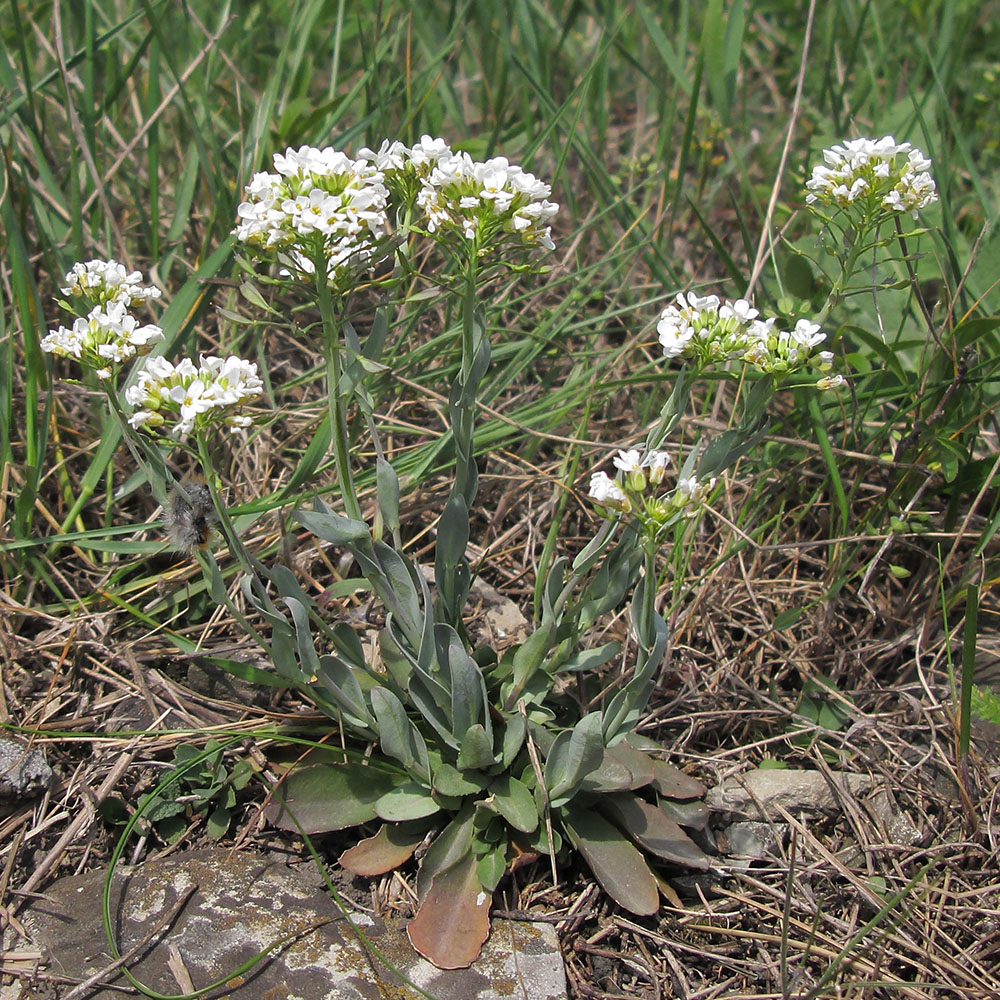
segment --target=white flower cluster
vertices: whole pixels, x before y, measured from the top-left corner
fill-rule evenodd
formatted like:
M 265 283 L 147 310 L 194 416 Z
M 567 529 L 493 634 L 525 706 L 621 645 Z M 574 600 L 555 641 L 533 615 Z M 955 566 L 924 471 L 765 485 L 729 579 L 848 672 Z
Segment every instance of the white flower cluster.
M 680 518 L 694 517 L 707 500 L 717 481 L 715 477 L 703 483 L 695 476 L 681 476 L 671 492 L 652 498 L 643 496 L 648 487 L 658 487 L 663 483 L 670 460 L 669 453 L 652 449 L 644 453 L 637 449 L 619 450 L 612 463 L 622 474 L 622 480 L 612 478 L 602 471 L 592 473 L 588 496 L 602 507 L 627 513 L 635 512 L 641 521 L 657 527 Z
M 917 212 L 937 200 L 936 185 L 930 173 L 931 160 L 908 142 L 897 143 L 892 135 L 876 140 L 861 138 L 846 141 L 823 151 L 825 165 L 814 166 L 811 177 L 806 183 L 806 204 L 820 203 L 845 208 L 858 203 L 869 214 L 912 212 L 916 219 Z
M 388 222 L 386 211 L 389 193 L 383 182 L 383 172 L 365 159 L 353 159 L 335 149 L 305 146 L 273 155 L 274 173 L 257 173 L 246 188 L 247 199 L 237 207 L 238 224 L 233 232 L 244 243 L 263 250 L 288 251 L 283 260 L 293 270 L 305 275 L 315 274 L 315 259 L 325 259 L 331 280 L 335 280 L 345 266 L 368 261 L 378 240 L 386 233 Z
M 541 247 L 554 250 L 549 223 L 558 211 L 558 204 L 547 200 L 551 192 L 551 187 L 503 156 L 477 162 L 465 152 L 454 153 L 438 145 L 439 141 L 424 137 L 415 164 L 422 181 L 416 201 L 425 214 L 429 233 L 455 231 L 468 241 L 478 241 L 481 254 L 487 252 L 491 244 L 506 234 L 527 248 Z
M 161 357 L 151 358 L 139 375 L 137 383 L 127 388 L 125 394 L 126 401 L 136 408 L 128 420 L 133 428 L 156 432 L 163 428 L 172 437 L 183 438 L 194 431 L 202 430 L 212 423 L 223 422 L 233 433 L 245 430 L 251 423 L 250 417 L 237 413 L 242 405 L 259 396 L 264 388 L 256 365 L 235 356 L 224 358 L 203 355 L 197 368 L 190 359 L 183 359 L 176 365 Z
M 93 306 L 119 302 L 128 307 L 138 306 L 161 295 L 160 290 L 154 286 L 141 285 L 142 276 L 139 271 L 128 273 L 123 265 L 114 260 L 96 260 L 75 263 L 65 277 L 66 285 L 60 289 L 63 294 L 84 300 Z
M 799 370 L 811 363 L 824 374 L 832 368 L 833 354 L 828 351 L 813 352 L 827 337 L 818 324 L 803 319 L 798 320 L 793 330 L 775 330 L 776 318 L 760 319 L 758 311 L 745 300 L 723 301 L 714 295 L 701 297 L 683 291 L 663 311 L 657 326 L 658 338 L 666 358 L 694 358 L 700 367 L 731 360 L 741 361 L 766 374 L 783 375 Z M 832 380 L 830 384 L 840 384 L 841 380 Z
M 71 328 L 61 326 L 49 332 L 40 345 L 44 351 L 75 359 L 85 366 L 93 368 L 102 380 L 110 379 L 118 366 L 138 355 L 146 354 L 163 336 L 162 330 L 154 324 L 141 325 L 128 309 L 160 296 L 159 288 L 141 285 L 141 273 L 128 271 L 116 261 L 91 260 L 85 263 L 76 263 L 65 277 L 66 285 L 60 289 L 64 294 L 80 300 L 88 312 L 75 320 Z
M 316 258 L 326 259 L 331 283 L 336 284 L 354 265 L 371 260 L 377 244 L 390 230 L 390 214 L 406 213 L 415 208 L 423 214 L 427 231 L 444 239 L 454 232 L 476 244 L 482 254 L 506 236 L 523 247 L 554 249 L 549 223 L 559 206 L 547 200 L 551 187 L 502 156 L 478 163 L 466 153 L 453 151 L 443 139 L 424 136 L 411 148 L 398 141 L 384 140 L 378 150 L 361 149 L 356 160 L 332 148 L 305 147 L 274 156 L 275 173 L 257 173 L 246 188 L 247 199 L 238 206 L 235 236 L 257 249 L 278 251 L 289 270 L 305 275 L 314 274 Z

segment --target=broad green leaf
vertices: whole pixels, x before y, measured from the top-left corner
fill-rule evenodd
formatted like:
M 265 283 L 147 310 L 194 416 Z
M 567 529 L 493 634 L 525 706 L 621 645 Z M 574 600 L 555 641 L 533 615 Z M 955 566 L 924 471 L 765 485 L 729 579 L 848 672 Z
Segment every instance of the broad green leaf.
M 554 622 L 543 621 L 538 627 L 517 650 L 513 657 L 513 680 L 510 692 L 505 700 L 504 710 L 509 712 L 515 708 L 519 696 L 528 680 L 541 665 L 556 639 L 556 627 Z
M 518 713 L 505 717 L 501 755 L 501 763 L 505 769 L 510 767 L 524 744 L 527 724 L 524 718 Z
M 439 872 L 445 870 L 470 853 L 473 833 L 474 806 L 468 803 L 432 842 L 421 862 L 417 878 L 417 886 L 418 898 L 422 899 L 428 890 L 434 877 Z
M 215 840 L 221 839 L 228 831 L 231 820 L 231 812 L 223 805 L 217 805 L 207 818 L 206 825 L 208 834 Z
M 586 716 L 577 723 L 573 730 L 561 732 L 553 743 L 546 760 L 544 770 L 545 784 L 551 806 L 555 808 L 569 801 L 577 791 L 584 778 L 599 767 L 604 756 L 605 749 L 602 736 L 602 715 L 598 711 Z
M 384 526 L 390 533 L 398 530 L 400 524 L 399 515 L 399 484 L 398 477 L 391 464 L 379 455 L 376 461 L 376 473 L 378 505 Z
M 444 762 L 434 770 L 433 779 L 433 787 L 435 791 L 448 796 L 462 796 L 475 793 L 482 790 L 486 787 L 488 779 L 478 771 L 468 771 L 462 772 Z
M 295 519 L 314 535 L 337 546 L 350 547 L 360 542 L 370 541 L 370 530 L 364 522 L 354 520 L 326 511 L 310 511 L 303 509 L 298 509 L 292 512 Z
M 606 521 L 598 533 L 573 560 L 572 569 L 575 576 L 580 577 L 589 572 L 609 546 L 614 538 L 615 523 L 611 521 Z
M 364 670 L 368 669 L 366 654 L 357 632 L 345 622 L 339 622 L 334 625 L 332 630 L 334 643 L 339 654 L 352 666 Z
M 310 835 L 348 828 L 370 821 L 376 817 L 375 802 L 403 780 L 402 776 L 375 767 L 352 763 L 340 764 L 316 764 L 293 770 L 275 788 L 265 811 L 268 820 L 280 829 L 305 832 Z
M 355 729 L 365 731 L 373 737 L 377 732 L 374 719 L 366 704 L 363 692 L 353 668 L 338 657 L 332 654 L 327 654 L 319 657 L 319 683 L 333 699 L 341 711 L 344 721 Z
M 633 772 L 612 753 L 617 747 L 607 749 L 599 767 L 586 776 L 581 783 L 581 791 L 588 792 L 606 792 L 626 790 L 636 787 L 633 783 Z
M 627 767 L 632 775 L 632 782 L 630 788 L 634 789 L 645 786 L 654 779 L 655 760 L 646 753 L 638 749 L 631 743 L 631 736 L 609 749 L 608 753 L 613 759 Z
M 409 718 L 402 703 L 396 695 L 387 688 L 374 688 L 369 695 L 377 726 L 380 745 L 385 753 L 401 762 L 411 774 L 429 783 L 430 773 L 427 748 L 423 737 Z
M 309 683 L 314 683 L 318 678 L 320 671 L 320 665 L 317 653 L 312 638 L 310 622 L 307 609 L 294 597 L 287 596 L 283 599 L 292 615 L 303 679 Z
M 470 581 L 470 573 L 466 557 L 470 526 L 469 512 L 466 500 L 461 494 L 453 494 L 449 499 L 441 515 L 438 527 L 435 560 L 435 581 L 446 621 L 457 625 L 461 620 L 462 612 L 467 599 Z
M 419 635 L 424 617 L 421 611 L 419 591 L 409 561 L 397 553 L 389 546 L 377 540 L 374 544 L 375 556 L 387 582 L 391 595 L 387 593 L 382 595 L 388 606 L 393 608 L 395 614 L 404 617 L 402 624 L 409 638 Z
M 495 763 L 493 755 L 492 743 L 482 725 L 477 724 L 470 727 L 461 738 L 459 754 L 456 765 L 460 770 L 471 769 L 479 769 L 484 770 L 490 767 Z
M 659 801 L 659 809 L 681 826 L 700 831 L 706 827 L 711 816 L 711 811 L 705 803 L 700 801 L 680 801 L 664 798 Z
M 617 827 L 594 811 L 567 807 L 564 811 L 564 826 L 573 844 L 583 857 L 599 883 L 612 899 L 625 909 L 638 915 L 651 915 L 658 911 L 659 905 L 657 882 L 641 854 Z
M 653 776 L 650 783 L 655 790 L 662 796 L 669 799 L 700 799 L 705 793 L 705 787 L 700 781 L 691 777 L 665 761 L 649 758 L 649 762 L 652 768 Z
M 509 774 L 505 774 L 495 780 L 489 789 L 493 804 L 496 809 L 513 828 L 529 834 L 536 829 L 539 819 L 533 795 L 523 783 Z
M 433 815 L 441 810 L 433 799 L 429 788 L 412 781 L 394 788 L 380 797 L 374 804 L 375 813 L 380 818 L 387 821 L 396 822 L 419 819 Z
M 478 858 L 476 869 L 477 878 L 485 891 L 491 893 L 495 890 L 506 869 L 506 844 L 494 847 Z
M 608 662 L 620 652 L 621 644 L 614 641 L 598 647 L 580 651 L 565 661 L 559 668 L 559 672 L 566 672 L 590 670 L 595 670 Z
M 438 661 L 447 673 L 450 683 L 450 707 L 454 733 L 464 733 L 472 726 L 488 719 L 486 688 L 480 667 L 468 654 L 458 635 L 450 625 L 439 624 L 435 626 L 435 643 Z M 492 733 L 487 730 L 487 734 L 492 745 Z

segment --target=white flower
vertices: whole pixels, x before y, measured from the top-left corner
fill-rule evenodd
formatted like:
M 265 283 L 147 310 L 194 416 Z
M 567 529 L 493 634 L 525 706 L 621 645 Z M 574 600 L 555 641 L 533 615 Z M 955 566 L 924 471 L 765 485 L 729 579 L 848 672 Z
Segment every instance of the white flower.
M 799 319 L 790 335 L 791 339 L 797 344 L 809 349 L 821 343 L 826 339 L 826 335 L 821 329 L 819 324 L 811 322 L 805 319 Z
M 421 185 L 415 202 L 425 215 L 428 232 L 446 238 L 452 233 L 460 233 L 465 240 L 479 240 L 480 252 L 507 241 L 526 248 L 541 247 L 554 250 L 549 222 L 558 211 L 558 205 L 547 200 L 550 187 L 504 157 L 495 157 L 483 162 L 475 161 L 466 153 L 452 151 L 438 140 L 430 141 L 425 149 L 423 141 L 410 151 Z
M 838 373 L 830 376 L 823 376 L 816 382 L 816 387 L 821 390 L 826 390 L 836 388 L 844 384 L 845 382 L 844 376 Z
M 702 297 L 682 292 L 677 295 L 675 302 L 664 309 L 657 327 L 659 341 L 667 358 L 681 357 L 698 359 L 703 365 L 740 356 L 746 347 L 748 328 L 757 321 L 758 312 L 744 299 L 722 301 L 715 295 Z
M 716 477 L 712 477 L 706 482 L 701 482 L 696 475 L 679 478 L 675 489 L 669 500 L 674 507 L 682 511 L 683 517 L 695 517 L 700 506 L 704 504 L 717 483 Z
M 618 482 L 608 476 L 604 471 L 593 473 L 590 480 L 589 496 L 598 503 L 623 509 L 630 505 L 628 499 Z
M 450 146 L 441 138 L 433 138 L 425 134 L 418 143 L 414 144 L 410 152 L 410 162 L 417 168 L 418 172 L 428 172 L 440 162 L 453 156 L 453 152 Z
M 739 299 L 734 302 L 727 301 L 720 306 L 718 311 L 721 318 L 726 319 L 730 319 L 734 318 L 742 323 L 748 324 L 759 316 L 758 310 L 754 309 L 747 300 Z
M 671 459 L 667 452 L 655 450 L 650 450 L 644 457 L 642 461 L 642 467 L 649 469 L 649 482 L 653 485 L 659 485 L 662 481 L 664 477 L 666 468 L 670 463 Z
M 412 152 L 400 141 L 390 141 L 385 139 L 377 152 L 366 147 L 361 149 L 358 154 L 358 158 L 372 162 L 378 171 L 382 172 L 393 171 L 401 171 L 405 168 L 407 161 L 412 158 Z
M 815 165 L 810 179 L 806 183 L 808 204 L 825 204 L 843 208 L 862 202 L 871 213 L 879 208 L 893 212 L 911 211 L 916 218 L 916 212 L 937 200 L 935 183 L 930 173 L 931 161 L 920 151 L 907 142 L 897 143 L 891 135 L 877 140 L 862 138 L 847 141 L 823 151 L 824 165 Z
M 643 464 L 640 452 L 636 449 L 631 449 L 627 450 L 620 450 L 613 460 L 614 466 L 627 474 L 639 471 Z

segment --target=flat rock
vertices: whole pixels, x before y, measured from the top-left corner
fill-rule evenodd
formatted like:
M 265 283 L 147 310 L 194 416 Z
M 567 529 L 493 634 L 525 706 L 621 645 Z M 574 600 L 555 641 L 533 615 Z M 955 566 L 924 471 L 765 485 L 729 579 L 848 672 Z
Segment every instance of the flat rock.
M 128 968 L 146 987 L 169 995 L 224 981 L 224 995 L 231 1000 L 381 1000 L 386 996 L 418 996 L 376 955 L 376 951 L 405 977 L 439 1000 L 484 1000 L 512 996 L 541 1000 L 564 1000 L 566 993 L 563 965 L 552 926 L 496 921 L 480 960 L 471 969 L 442 972 L 415 954 L 401 926 L 386 925 L 365 914 L 351 913 L 351 920 L 372 945 L 367 951 L 332 898 L 317 889 L 307 876 L 260 854 L 215 849 L 184 854 L 115 871 L 110 913 L 121 953 L 140 945 Z M 19 950 L 34 947 L 43 955 L 35 981 L 22 980 L 0 991 L 1 1000 L 25 1000 L 64 995 L 72 986 L 113 964 L 102 926 L 101 905 L 104 870 L 59 880 L 19 915 L 32 940 L 19 942 Z M 88 996 L 88 1000 L 119 1000 L 128 982 L 120 970 L 112 970 Z M 251 968 L 235 976 L 237 967 L 284 937 L 288 939 Z M 149 935 L 192 889 L 193 893 L 166 928 Z
M 818 771 L 779 769 L 752 770 L 727 779 L 707 793 L 705 802 L 713 811 L 730 817 L 751 820 L 781 819 L 780 807 L 794 814 L 800 811 L 832 813 L 840 811 L 838 796 L 855 797 L 868 791 L 872 785 L 872 778 L 866 775 L 836 771 L 828 776 Z
M 782 856 L 782 847 L 790 829 L 787 823 L 768 823 L 756 821 L 741 821 L 730 824 L 724 831 L 728 841 L 728 861 L 736 868 L 749 868 L 753 860 L 779 860 Z
M 49 785 L 53 777 L 53 773 L 40 749 L 31 747 L 17 740 L 6 737 L 0 737 L 0 801 L 11 802 L 30 797 L 43 792 Z
M 875 792 L 870 801 L 871 807 L 884 825 L 887 836 L 890 843 L 907 846 L 917 845 L 923 838 L 921 831 L 915 826 L 906 814 L 898 807 L 888 789 L 882 788 Z

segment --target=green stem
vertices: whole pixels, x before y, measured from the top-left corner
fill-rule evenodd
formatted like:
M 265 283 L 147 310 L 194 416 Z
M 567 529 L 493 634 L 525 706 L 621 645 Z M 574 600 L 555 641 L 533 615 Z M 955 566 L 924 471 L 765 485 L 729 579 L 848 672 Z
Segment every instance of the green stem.
M 654 539 L 646 539 L 643 545 L 643 572 L 646 582 L 643 593 L 642 615 L 643 619 L 641 625 L 646 634 L 640 640 L 647 649 L 651 648 L 655 638 L 652 633 L 652 621 L 656 613 L 655 606 L 659 579 L 656 569 L 656 559 L 659 548 Z
M 971 702 L 975 664 L 976 645 L 978 634 L 979 585 L 969 583 L 967 590 L 962 655 L 962 672 L 960 696 L 959 725 L 959 761 L 961 766 L 967 766 L 971 736 Z
M 334 459 L 347 516 L 358 521 L 364 520 L 356 492 L 350 466 L 350 447 L 347 427 L 345 399 L 341 396 L 340 389 L 342 366 L 340 354 L 340 332 L 327 279 L 327 262 L 324 254 L 314 261 L 318 302 L 321 315 L 327 372 L 328 402 Z
M 849 521 L 849 504 L 837 462 L 819 403 L 818 396 L 814 390 L 806 389 L 807 407 L 814 426 L 817 442 L 826 464 L 839 515 L 839 530 L 841 535 L 846 535 Z
M 452 493 L 463 495 L 468 509 L 472 507 L 478 488 L 478 477 L 475 464 L 474 441 L 475 408 L 478 383 L 474 369 L 477 354 L 480 346 L 476 335 L 477 275 L 477 251 L 474 243 L 470 248 L 466 267 L 462 312 L 462 352 L 460 382 L 460 391 L 453 414 L 453 431 L 457 458 L 456 479 Z
M 165 505 L 168 485 L 172 480 L 159 449 L 146 438 L 137 432 L 129 423 L 116 392 L 110 386 L 106 392 L 110 409 L 118 424 L 123 438 L 138 466 L 145 470 L 155 499 L 160 505 Z
M 198 436 L 197 441 L 200 464 L 210 493 L 220 529 L 230 552 L 237 560 L 241 568 L 251 580 L 259 595 L 266 595 L 266 586 L 261 579 L 259 570 L 263 571 L 263 567 L 249 552 L 243 544 L 234 526 L 219 492 L 210 452 L 204 437 Z M 274 662 L 271 646 L 240 611 L 229 597 L 227 588 L 223 584 L 219 589 L 226 608 L 243 629 Z M 199 552 L 198 560 L 209 584 L 219 571 L 213 560 L 208 560 Z
M 849 250 L 845 256 L 837 255 L 841 265 L 841 274 L 833 283 L 826 300 L 815 321 L 822 326 L 832 309 L 843 301 L 849 282 L 852 277 L 861 254 L 867 248 L 862 241 L 861 237 L 866 230 L 860 227 L 855 232 L 853 241 Z

